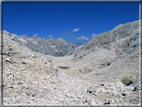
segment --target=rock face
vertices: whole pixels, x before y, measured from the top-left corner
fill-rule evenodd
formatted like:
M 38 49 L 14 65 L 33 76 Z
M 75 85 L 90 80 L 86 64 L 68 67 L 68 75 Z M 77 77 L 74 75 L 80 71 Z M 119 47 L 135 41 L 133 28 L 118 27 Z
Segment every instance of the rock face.
M 134 22 L 120 25 L 108 32 L 102 34 L 95 37 L 90 41 L 86 44 L 75 51 L 72 52 L 72 55 L 68 55 L 63 57 L 56 57 L 40 53 L 34 52 L 20 44 L 12 40 L 16 35 L 12 35 L 8 32 L 4 32 L 3 37 L 3 96 L 3 104 L 6 105 L 70 105 L 87 105 L 91 106 L 96 105 L 110 105 L 123 106 L 131 104 L 132 105 L 140 105 L 140 91 L 141 89 L 139 80 L 140 76 L 139 67 L 139 28 L 139 21 Z M 52 44 L 56 45 L 56 39 L 51 39 Z M 20 38 L 28 38 L 25 34 Z M 27 44 L 26 40 L 21 42 L 24 44 Z M 66 42 L 62 40 L 62 44 L 66 44 Z M 37 39 L 37 37 L 32 37 L 32 39 Z M 42 43 L 42 39 L 38 44 Z
M 73 44 L 73 43 L 69 45 L 66 41 L 62 39 L 58 39 L 50 38 L 49 40 L 45 40 L 39 37 L 34 36 L 30 38 L 28 36 L 24 35 L 23 35 L 20 37 L 15 34 L 10 34 L 10 33 L 6 31 L 2 31 L 5 32 L 3 33 L 9 35 L 9 36 L 13 41 L 17 41 L 16 42 L 21 44 L 22 45 L 27 47 L 33 51 L 42 53 L 48 55 L 59 56 L 63 56 L 74 49 L 75 48 L 76 48 L 75 44 Z

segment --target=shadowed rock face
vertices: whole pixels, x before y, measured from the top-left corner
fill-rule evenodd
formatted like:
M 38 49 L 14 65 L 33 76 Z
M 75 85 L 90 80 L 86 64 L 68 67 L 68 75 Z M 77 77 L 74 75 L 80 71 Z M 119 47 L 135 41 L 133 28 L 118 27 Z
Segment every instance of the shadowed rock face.
M 33 51 L 42 53 L 48 55 L 59 56 L 63 56 L 74 49 L 76 47 L 75 44 L 68 44 L 65 40 L 61 39 L 57 39 L 51 38 L 49 40 L 45 40 L 38 37 L 34 36 L 30 38 L 28 36 L 24 35 L 23 35 L 20 37 L 14 34 L 10 34 L 9 32 L 5 31 L 4 32 L 4 33 L 9 35 L 10 38 L 18 43 L 22 44 L 22 45 L 27 47 Z
M 121 80 L 122 83 L 128 86 L 133 83 L 131 80 L 125 77 Z

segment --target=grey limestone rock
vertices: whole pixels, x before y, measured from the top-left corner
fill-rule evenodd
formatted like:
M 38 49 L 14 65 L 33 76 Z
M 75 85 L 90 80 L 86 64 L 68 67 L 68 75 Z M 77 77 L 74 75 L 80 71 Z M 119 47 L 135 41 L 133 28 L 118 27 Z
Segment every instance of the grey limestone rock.
M 131 104 L 140 104 L 140 91 L 141 89 L 139 79 L 139 38 L 139 21 L 134 22 L 120 25 L 108 32 L 103 33 L 95 37 L 85 45 L 75 50 L 63 57 L 53 57 L 56 56 L 61 56 L 66 54 L 72 47 L 62 39 L 56 40 L 52 38 L 48 41 L 42 39 L 35 36 L 30 38 L 24 35 L 16 40 L 17 36 L 9 33 L 3 30 L 3 72 L 3 104 L 6 105 L 45 105 L 43 106 L 52 105 L 78 105 L 85 105 L 90 106 L 103 105 L 115 105 L 119 106 Z M 26 45 L 32 48 L 32 50 L 44 53 L 44 54 L 34 52 L 27 48 Z M 56 53 L 54 49 L 62 47 L 62 49 Z M 55 56 L 45 55 L 45 53 L 54 55 Z

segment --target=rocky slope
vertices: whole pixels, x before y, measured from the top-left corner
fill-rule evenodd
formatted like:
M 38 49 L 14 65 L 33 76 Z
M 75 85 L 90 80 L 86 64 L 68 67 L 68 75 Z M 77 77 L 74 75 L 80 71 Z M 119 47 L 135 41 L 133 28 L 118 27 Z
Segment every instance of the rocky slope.
M 139 80 L 138 75 L 139 77 L 139 45 L 139 21 L 135 21 L 135 22 L 125 24 L 117 26 L 112 30 L 108 32 L 106 32 L 95 37 L 80 49 L 74 56 L 73 60 L 81 65 L 83 65 L 82 61 L 83 62 L 86 61 L 85 65 L 89 67 L 91 74 L 90 72 L 87 76 L 88 80 L 90 77 L 91 76 L 95 75 L 97 72 L 102 73 L 100 72 L 104 73 L 107 72 L 107 75 L 108 76 L 104 77 L 109 79 L 107 80 L 111 80 L 112 78 L 116 78 L 115 75 L 116 75 L 121 78 L 125 75 L 126 76 L 130 78 L 134 82 Z M 109 74 L 110 72 L 110 75 L 108 75 Z
M 139 61 L 139 21 L 133 22 L 118 26 L 109 32 L 104 33 L 95 37 L 85 45 L 78 50 L 73 53 L 73 55 L 61 57 L 55 57 L 35 52 L 33 52 L 27 48 L 17 43 L 10 38 L 8 34 L 4 33 L 3 38 L 3 91 L 4 105 L 115 105 L 119 106 L 128 105 L 140 105 L 140 91 L 141 89 L 139 80 L 140 76 Z
M 9 36 L 13 41 L 17 41 L 16 42 L 21 44 L 22 45 L 27 47 L 33 51 L 42 53 L 48 55 L 59 56 L 63 56 L 74 49 L 75 48 L 76 48 L 75 44 L 71 43 L 72 44 L 68 44 L 65 40 L 61 39 L 57 39 L 51 38 L 49 40 L 45 40 L 39 37 L 34 36 L 32 37 L 31 38 L 25 35 L 20 36 L 22 37 L 15 35 L 17 34 L 10 34 L 10 33 L 6 31 L 2 31 L 5 33 L 3 34 L 9 35 Z
M 72 77 L 75 77 L 79 79 L 87 82 L 91 84 L 99 84 L 103 83 L 106 84 L 110 83 L 114 83 L 116 84 L 120 82 L 127 86 L 133 83 L 139 83 L 140 77 L 140 62 L 139 64 L 140 58 L 140 53 L 139 32 L 139 27 L 140 29 L 139 21 L 135 21 L 133 22 L 119 25 L 110 31 L 99 35 L 95 37 L 72 55 L 71 56 L 67 56 L 66 59 L 61 59 L 51 58 L 53 61 L 54 65 L 58 66 L 63 72 Z M 137 101 L 139 100 L 136 97 Z

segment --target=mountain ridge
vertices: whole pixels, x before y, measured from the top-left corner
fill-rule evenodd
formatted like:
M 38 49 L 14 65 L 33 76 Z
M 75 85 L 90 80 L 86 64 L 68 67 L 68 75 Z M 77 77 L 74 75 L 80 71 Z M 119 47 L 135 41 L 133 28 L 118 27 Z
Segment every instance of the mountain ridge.
M 75 47 L 76 49 L 76 45 L 72 43 L 70 44 L 68 44 L 65 40 L 61 39 L 57 39 L 51 38 L 49 40 L 45 40 L 39 37 L 35 36 L 31 37 L 31 38 L 26 35 L 22 35 L 20 38 L 19 36 L 15 34 L 11 34 L 8 32 L 4 30 L 3 33 L 9 35 L 9 36 L 12 40 L 17 42 L 18 43 L 22 44 L 22 45 L 27 47 L 33 51 L 42 53 L 48 55 L 59 56 L 63 56 L 74 49 Z

